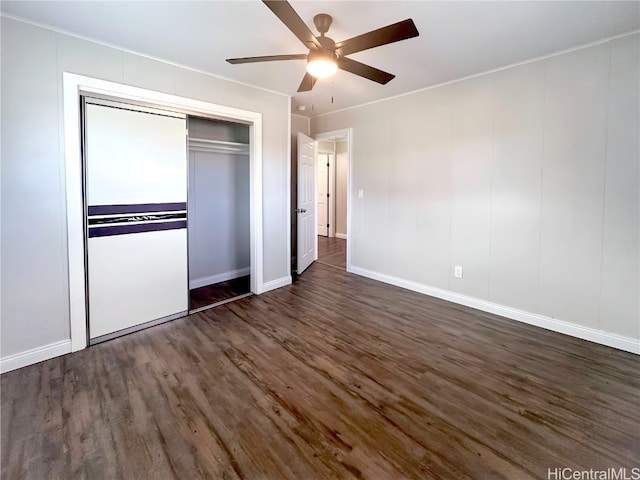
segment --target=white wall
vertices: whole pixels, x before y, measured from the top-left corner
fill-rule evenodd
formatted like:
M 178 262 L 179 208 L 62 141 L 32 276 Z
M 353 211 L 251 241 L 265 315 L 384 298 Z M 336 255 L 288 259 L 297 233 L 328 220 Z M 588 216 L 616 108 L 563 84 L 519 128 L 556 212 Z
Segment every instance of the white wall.
M 336 150 L 336 164 L 335 171 L 336 175 L 335 190 L 335 196 L 336 200 L 335 205 L 336 210 L 335 214 L 336 232 L 336 236 L 346 236 L 347 232 L 347 183 L 348 161 L 348 147 L 347 142 L 336 142 L 335 146 Z
M 335 142 L 331 141 L 318 141 L 318 153 L 330 154 L 334 154 L 335 152 Z
M 352 262 L 357 272 L 491 309 L 500 305 L 519 310 L 514 315 L 567 332 L 640 352 L 639 271 L 639 73 L 639 35 L 634 35 L 451 84 L 312 119 L 312 134 L 353 127 L 352 203 Z M 464 279 L 453 278 L 453 265 L 464 266 Z M 363 188 L 364 199 L 357 199 L 357 190 Z
M 262 113 L 263 117 L 263 148 L 264 282 L 284 280 L 289 276 L 287 242 L 288 230 L 287 189 L 289 102 L 287 97 L 242 85 L 11 19 L 2 16 L 1 33 L 1 118 L 2 258 L 1 353 L 3 360 L 12 355 L 45 350 L 51 345 L 64 345 L 70 338 L 68 281 L 66 243 L 64 154 L 62 115 L 62 72 L 69 72 Z
M 188 214 L 189 262 L 189 281 L 191 289 L 247 275 L 250 267 L 249 180 L 249 156 L 197 151 L 189 151 L 189 210 Z M 240 274 L 239 269 L 247 272 Z

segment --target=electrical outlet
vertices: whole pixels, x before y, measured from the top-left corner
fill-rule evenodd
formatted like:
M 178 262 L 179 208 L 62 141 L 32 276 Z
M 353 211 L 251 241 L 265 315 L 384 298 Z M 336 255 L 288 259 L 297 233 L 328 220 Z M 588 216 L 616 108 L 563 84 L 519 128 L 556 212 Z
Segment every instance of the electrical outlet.
M 363 199 L 364 197 L 364 191 L 363 189 L 359 189 L 358 192 L 358 197 L 359 199 Z
M 456 266 L 458 265 L 454 266 L 454 277 L 457 278 L 463 278 L 463 267 L 461 266 Z

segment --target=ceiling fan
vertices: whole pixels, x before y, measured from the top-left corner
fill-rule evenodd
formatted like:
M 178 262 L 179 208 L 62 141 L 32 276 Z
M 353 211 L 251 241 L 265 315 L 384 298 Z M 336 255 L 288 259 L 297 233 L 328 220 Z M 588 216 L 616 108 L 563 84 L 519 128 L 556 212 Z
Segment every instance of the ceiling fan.
M 307 60 L 307 71 L 297 91 L 299 92 L 310 91 L 318 79 L 333 75 L 338 68 L 381 84 L 386 84 L 396 76 L 346 57 L 347 55 L 418 36 L 419 32 L 411 18 L 337 43 L 332 39 L 325 36 L 333 20 L 330 15 L 321 13 L 315 16 L 313 20 L 320 35 L 316 37 L 286 0 L 263 0 L 263 2 L 309 50 L 308 54 L 273 55 L 269 56 L 248 57 L 227 59 L 228 63 L 235 64 L 290 60 Z

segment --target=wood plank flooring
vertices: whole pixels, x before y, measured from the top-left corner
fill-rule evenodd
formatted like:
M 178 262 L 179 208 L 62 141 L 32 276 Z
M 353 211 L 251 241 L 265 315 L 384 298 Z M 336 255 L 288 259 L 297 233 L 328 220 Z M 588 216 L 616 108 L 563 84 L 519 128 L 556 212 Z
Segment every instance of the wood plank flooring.
M 337 268 L 345 270 L 346 268 L 346 240 L 334 237 L 330 237 L 318 236 L 318 262 L 326 265 L 333 266 Z
M 328 479 L 548 479 L 548 468 L 565 467 L 580 469 L 639 466 L 640 458 L 640 357 L 547 331 L 359 277 L 316 262 L 291 286 L 254 296 L 6 374 L 1 376 L 1 471 L 3 479 Z
M 238 278 L 205 286 L 190 290 L 190 309 L 193 310 L 227 300 L 245 294 L 250 293 L 250 275 L 246 275 Z

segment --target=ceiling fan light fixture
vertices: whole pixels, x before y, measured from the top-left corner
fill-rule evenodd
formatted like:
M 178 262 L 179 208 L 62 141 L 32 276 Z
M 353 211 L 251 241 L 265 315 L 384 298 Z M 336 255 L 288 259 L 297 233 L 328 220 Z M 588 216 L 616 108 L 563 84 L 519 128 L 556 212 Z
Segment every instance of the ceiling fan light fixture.
M 326 78 L 335 74 L 338 69 L 335 54 L 322 52 L 310 52 L 308 56 L 307 65 L 306 69 L 309 74 L 317 78 Z

